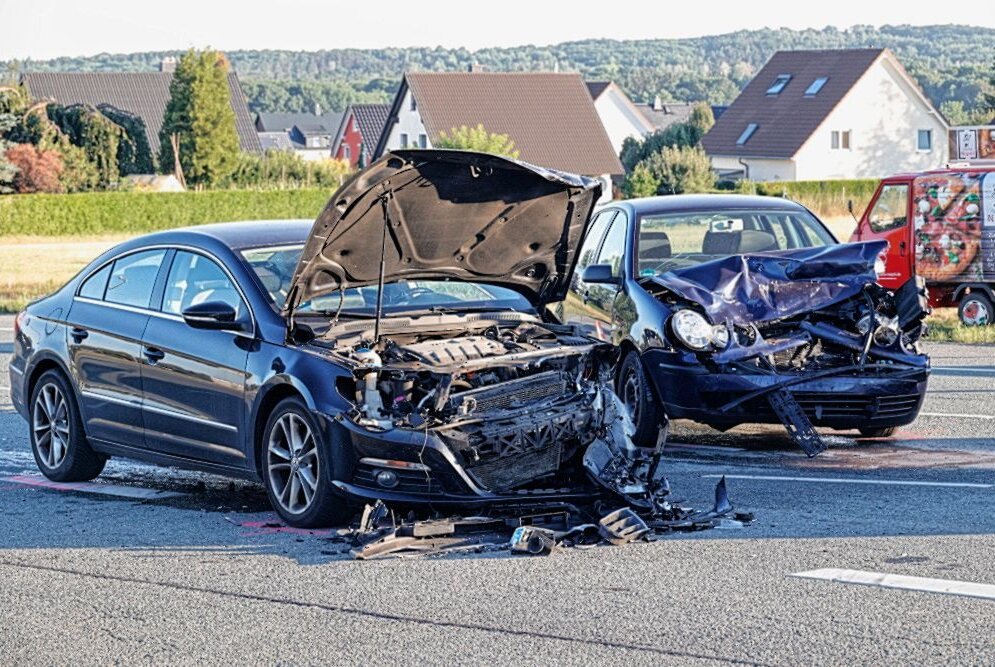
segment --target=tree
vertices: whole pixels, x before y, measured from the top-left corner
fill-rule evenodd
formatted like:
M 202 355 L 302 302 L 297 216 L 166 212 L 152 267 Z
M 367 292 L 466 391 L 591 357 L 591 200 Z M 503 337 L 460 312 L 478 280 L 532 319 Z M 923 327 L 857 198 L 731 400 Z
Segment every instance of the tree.
M 8 193 L 13 191 L 13 182 L 17 172 L 17 166 L 7 158 L 6 153 L 14 144 L 6 139 L 7 134 L 16 126 L 18 118 L 14 112 L 14 107 L 10 100 L 18 92 L 13 88 L 0 88 L 0 194 Z
M 707 192 L 715 186 L 715 179 L 708 157 L 700 147 L 679 146 L 681 147 L 665 147 L 637 164 L 627 177 L 623 185 L 623 190 L 628 197 L 638 197 L 659 194 L 679 194 L 693 192 Z
M 58 152 L 54 150 L 41 150 L 30 144 L 15 144 L 6 150 L 6 158 L 18 169 L 13 179 L 14 190 L 19 193 L 28 193 L 43 192 L 52 193 L 62 191 L 60 178 L 63 168 L 62 160 Z
M 969 116 L 968 112 L 965 108 L 963 101 L 957 100 L 948 100 L 941 104 L 939 110 L 942 116 L 952 125 L 965 125 L 969 124 Z
M 693 106 L 691 113 L 688 120 L 688 124 L 698 132 L 698 141 L 693 142 L 696 143 L 714 126 L 715 122 L 714 114 L 709 104 L 703 102 L 699 102 Z
M 515 147 L 514 141 L 506 134 L 488 133 L 482 124 L 478 124 L 474 129 L 464 125 L 458 128 L 452 128 L 449 133 L 443 132 L 432 142 L 434 148 L 444 148 L 468 150 L 506 156 L 517 159 L 519 152 Z
M 184 179 L 191 184 L 210 186 L 222 182 L 230 176 L 238 160 L 239 146 L 227 78 L 229 66 L 226 58 L 220 52 L 209 50 L 198 52 L 190 50 L 180 58 L 170 86 L 170 99 L 167 105 L 160 137 L 161 168 L 166 174 L 174 171 L 175 159 L 173 144 L 175 135 Z
M 94 108 L 83 105 L 74 105 L 66 107 L 55 104 L 49 104 L 46 109 L 47 117 L 62 134 L 75 146 L 81 148 L 96 170 L 98 177 L 97 188 L 105 189 L 119 180 L 118 157 L 119 146 L 123 138 L 127 142 L 127 135 L 120 127 Z

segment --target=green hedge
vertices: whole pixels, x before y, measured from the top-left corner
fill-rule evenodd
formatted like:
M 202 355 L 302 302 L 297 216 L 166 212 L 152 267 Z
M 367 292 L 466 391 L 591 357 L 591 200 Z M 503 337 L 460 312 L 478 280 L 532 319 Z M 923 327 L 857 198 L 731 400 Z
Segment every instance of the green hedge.
M 254 191 L 246 190 L 224 190 L 172 193 L 125 192 L 62 194 L 36 194 L 0 196 L 0 235 L 35 235 L 46 236 L 139 233 L 205 223 L 257 219 L 316 218 L 332 194 L 332 189 L 314 189 Z
M 878 183 L 878 179 L 856 179 L 846 180 L 775 182 L 759 182 L 755 184 L 757 194 L 772 196 L 783 196 L 803 204 L 820 215 L 841 215 L 847 213 L 847 201 L 852 199 L 857 215 L 863 210 L 873 195 Z

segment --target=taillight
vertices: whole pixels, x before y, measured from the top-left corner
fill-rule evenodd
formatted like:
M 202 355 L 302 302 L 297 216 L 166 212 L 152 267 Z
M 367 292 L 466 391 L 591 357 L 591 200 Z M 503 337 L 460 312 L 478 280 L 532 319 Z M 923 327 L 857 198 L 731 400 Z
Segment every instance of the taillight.
M 15 340 L 20 333 L 23 327 L 27 324 L 28 320 L 28 315 L 26 311 L 22 311 L 17 314 L 14 320 L 14 324 L 13 331 Z

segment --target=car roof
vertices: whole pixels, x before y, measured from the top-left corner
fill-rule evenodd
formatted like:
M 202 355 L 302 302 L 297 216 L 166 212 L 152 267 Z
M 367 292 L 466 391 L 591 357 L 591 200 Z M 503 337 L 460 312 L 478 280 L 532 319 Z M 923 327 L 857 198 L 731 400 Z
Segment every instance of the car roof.
M 689 194 L 649 197 L 609 202 L 605 207 L 618 206 L 628 209 L 637 215 L 692 211 L 717 211 L 751 209 L 797 211 L 806 210 L 803 206 L 791 200 L 779 197 L 733 194 Z
M 256 220 L 207 224 L 178 228 L 156 233 L 141 237 L 142 242 L 178 243 L 194 241 L 198 237 L 212 239 L 234 250 L 255 247 L 300 244 L 304 244 L 315 221 L 306 219 Z

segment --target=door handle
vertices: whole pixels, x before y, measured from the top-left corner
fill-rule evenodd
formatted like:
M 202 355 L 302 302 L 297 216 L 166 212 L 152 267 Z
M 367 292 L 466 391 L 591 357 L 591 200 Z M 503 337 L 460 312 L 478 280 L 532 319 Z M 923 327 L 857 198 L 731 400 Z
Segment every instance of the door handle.
M 905 241 L 904 240 L 899 243 L 900 255 L 901 256 L 905 256 L 906 249 L 907 245 Z
M 88 331 L 85 329 L 77 327 L 73 327 L 70 332 L 70 334 L 73 339 L 77 344 L 81 343 L 84 339 L 88 337 Z
M 143 352 L 150 364 L 154 364 L 164 358 L 165 354 L 163 351 L 157 348 L 145 346 Z

